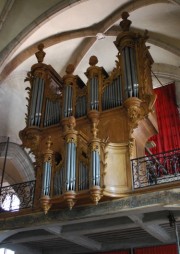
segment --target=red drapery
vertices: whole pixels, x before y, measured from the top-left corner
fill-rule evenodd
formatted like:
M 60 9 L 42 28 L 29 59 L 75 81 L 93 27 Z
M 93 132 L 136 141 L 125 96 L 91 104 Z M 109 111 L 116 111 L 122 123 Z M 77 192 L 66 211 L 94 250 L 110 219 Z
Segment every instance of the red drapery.
M 104 252 L 98 253 L 101 254 L 127 254 L 131 253 L 127 250 L 122 251 L 124 250 L 120 251 L 116 251 Z
M 153 247 L 142 248 L 136 249 L 134 250 L 134 254 L 177 254 L 177 246 L 175 245 L 167 245 L 163 246 L 159 246 Z
M 133 254 L 178 254 L 177 249 L 177 245 L 175 244 L 171 244 L 169 245 L 157 246 L 153 247 L 137 248 L 133 249 Z M 118 251 L 102 252 L 98 254 L 129 254 L 132 252 L 129 250 L 126 250 L 122 251 Z
M 155 106 L 157 115 L 157 117 L 159 132 L 156 136 L 151 137 L 150 141 L 154 141 L 156 145 L 156 147 L 150 150 L 154 153 L 153 154 L 175 149 L 180 147 L 180 118 L 178 110 L 176 105 L 175 88 L 175 84 L 173 83 L 156 89 L 154 89 L 154 90 L 157 95 L 157 98 Z

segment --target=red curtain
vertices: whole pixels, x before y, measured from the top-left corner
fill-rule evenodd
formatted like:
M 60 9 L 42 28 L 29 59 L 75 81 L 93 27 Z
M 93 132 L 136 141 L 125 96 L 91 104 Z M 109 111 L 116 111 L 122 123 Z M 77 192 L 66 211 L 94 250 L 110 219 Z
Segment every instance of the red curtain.
M 152 136 L 150 140 L 154 141 L 156 145 L 156 147 L 150 150 L 154 153 L 153 154 L 175 149 L 180 147 L 180 116 L 177 107 L 176 103 L 175 90 L 175 84 L 174 83 L 155 89 L 154 90 L 157 95 L 157 98 L 155 106 L 157 115 L 157 120 L 158 124 L 159 132 L 156 136 Z
M 134 254 L 178 254 L 177 250 L 177 246 L 175 245 L 166 245 L 164 246 L 160 246 L 152 247 L 142 248 L 136 249 L 134 250 Z
M 129 254 L 130 252 L 126 250 L 127 251 L 116 251 L 104 252 L 98 253 L 101 254 Z

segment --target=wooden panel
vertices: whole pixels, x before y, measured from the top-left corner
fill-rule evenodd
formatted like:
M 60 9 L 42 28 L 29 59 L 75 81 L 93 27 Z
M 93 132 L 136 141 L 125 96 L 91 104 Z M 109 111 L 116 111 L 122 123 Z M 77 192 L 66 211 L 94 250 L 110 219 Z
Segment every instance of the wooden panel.
M 130 162 L 129 157 L 128 144 L 124 143 L 125 144 L 119 144 L 111 143 L 107 146 L 106 150 L 107 154 L 105 161 L 106 165 L 105 171 L 104 182 L 105 187 L 104 191 L 104 195 L 111 196 L 124 196 L 124 194 L 129 193 L 131 190 L 131 175 Z

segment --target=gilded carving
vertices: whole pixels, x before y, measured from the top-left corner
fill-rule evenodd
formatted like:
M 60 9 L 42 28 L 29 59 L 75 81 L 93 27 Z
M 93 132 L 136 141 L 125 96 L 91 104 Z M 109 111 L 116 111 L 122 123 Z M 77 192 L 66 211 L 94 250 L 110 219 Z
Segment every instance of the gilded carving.
M 95 187 L 91 189 L 90 192 L 90 196 L 94 204 L 95 202 L 96 206 L 102 197 L 102 192 L 100 188 L 96 187 Z
M 41 206 L 45 214 L 47 214 L 51 206 L 50 202 L 50 198 L 47 196 L 43 196 L 42 198 L 41 196 L 40 203 L 41 201 Z
M 64 195 L 64 199 L 68 206 L 70 210 L 72 209 L 76 202 L 76 193 L 72 191 L 68 191 L 70 192 L 66 192 Z
M 35 53 L 36 57 L 37 57 L 38 63 L 42 63 L 46 54 L 43 50 L 44 48 L 44 44 L 42 43 L 38 45 L 38 49 L 39 51 Z
M 128 117 L 129 115 L 130 120 L 132 123 L 136 123 L 139 119 L 141 111 L 140 108 L 136 107 L 138 106 L 133 106 L 133 105 L 129 107 L 127 111 L 128 113 Z
M 135 138 L 130 138 L 129 141 L 129 150 L 130 158 L 132 158 L 134 154 L 135 140 Z

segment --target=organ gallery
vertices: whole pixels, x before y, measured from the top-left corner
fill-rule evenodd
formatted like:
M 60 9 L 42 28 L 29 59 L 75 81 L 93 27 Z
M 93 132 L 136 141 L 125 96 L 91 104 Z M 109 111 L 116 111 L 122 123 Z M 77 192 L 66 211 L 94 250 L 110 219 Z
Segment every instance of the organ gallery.
M 109 73 L 102 67 L 98 65 L 98 56 L 91 56 L 89 60 L 89 67 L 84 71 L 88 82 L 84 83 L 76 74 L 74 64 L 69 64 L 66 69 L 66 73 L 62 78 L 51 66 L 44 63 L 45 54 L 43 44 L 39 45 L 36 55 L 38 62 L 31 67 L 31 71 L 27 75 L 26 81 L 30 83 L 26 89 L 28 94 L 27 101 L 26 127 L 19 133 L 23 146 L 30 149 L 35 158 L 36 187 L 35 194 L 35 207 L 43 209 L 46 214 L 49 209 L 57 209 L 67 207 L 71 209 L 75 206 L 101 202 L 108 200 L 124 197 L 132 194 L 132 178 L 131 159 L 144 156 L 146 143 L 149 138 L 157 132 L 157 128 L 154 105 L 156 99 L 152 89 L 151 68 L 153 61 L 146 45 L 147 31 L 143 35 L 133 32 L 130 28 L 131 22 L 128 18 L 128 13 L 124 11 L 120 25 L 120 30 L 114 44 L 118 51 L 113 70 Z M 108 62 L 108 55 L 112 52 L 106 52 Z

